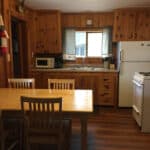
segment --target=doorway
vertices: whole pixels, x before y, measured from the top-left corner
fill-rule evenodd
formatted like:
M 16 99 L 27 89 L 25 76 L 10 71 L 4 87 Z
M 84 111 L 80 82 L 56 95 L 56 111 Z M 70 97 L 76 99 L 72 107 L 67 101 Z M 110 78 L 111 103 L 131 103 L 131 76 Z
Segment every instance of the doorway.
M 27 73 L 28 67 L 27 69 L 28 63 L 27 55 L 28 57 L 27 50 L 27 35 L 26 22 L 18 19 L 14 17 L 12 17 L 11 20 L 11 25 L 12 47 L 12 54 L 13 62 L 12 66 L 13 70 L 13 77 L 16 78 L 20 78 L 27 77 Z

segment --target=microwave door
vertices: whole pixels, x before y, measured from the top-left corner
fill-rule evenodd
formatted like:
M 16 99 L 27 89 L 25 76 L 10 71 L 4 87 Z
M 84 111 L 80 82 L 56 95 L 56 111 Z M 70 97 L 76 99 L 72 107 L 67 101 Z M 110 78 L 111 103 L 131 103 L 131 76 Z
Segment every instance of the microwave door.
M 47 60 L 39 59 L 36 61 L 36 67 L 39 68 L 47 68 L 48 66 L 48 61 Z

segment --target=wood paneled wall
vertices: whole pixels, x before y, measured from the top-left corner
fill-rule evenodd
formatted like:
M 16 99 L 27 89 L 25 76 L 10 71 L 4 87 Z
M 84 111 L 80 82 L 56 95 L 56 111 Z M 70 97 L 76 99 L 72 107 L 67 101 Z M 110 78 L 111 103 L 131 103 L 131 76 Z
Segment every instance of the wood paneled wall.
M 93 28 L 96 27 L 100 27 L 113 26 L 113 12 L 99 13 L 92 13 L 86 12 L 88 13 L 62 13 L 62 27 L 77 27 L 75 28 L 82 27 L 80 28 L 89 27 L 87 28 L 91 27 Z M 88 21 L 91 21 L 91 25 L 88 24 Z

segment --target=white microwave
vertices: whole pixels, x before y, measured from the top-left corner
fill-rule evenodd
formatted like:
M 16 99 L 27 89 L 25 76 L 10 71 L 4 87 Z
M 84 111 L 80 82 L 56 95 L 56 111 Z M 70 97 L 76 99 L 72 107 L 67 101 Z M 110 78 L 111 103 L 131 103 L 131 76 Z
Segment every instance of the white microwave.
M 48 57 L 36 57 L 35 60 L 35 67 L 38 68 L 54 68 L 55 66 L 55 59 L 53 56 L 52 58 Z

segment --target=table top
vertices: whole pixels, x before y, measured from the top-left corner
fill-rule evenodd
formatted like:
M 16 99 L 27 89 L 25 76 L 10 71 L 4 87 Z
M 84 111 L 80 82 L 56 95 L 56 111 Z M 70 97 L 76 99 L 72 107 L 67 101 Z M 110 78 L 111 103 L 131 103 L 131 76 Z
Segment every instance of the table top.
M 62 110 L 65 112 L 82 112 L 89 113 L 93 112 L 93 94 L 92 90 L 76 90 L 78 89 L 72 90 L 60 90 L 42 89 L 23 89 L 5 88 L 0 88 L 0 110 L 17 110 L 21 109 L 20 104 L 20 96 L 37 97 L 51 98 L 54 97 L 62 97 L 63 100 L 62 105 Z

